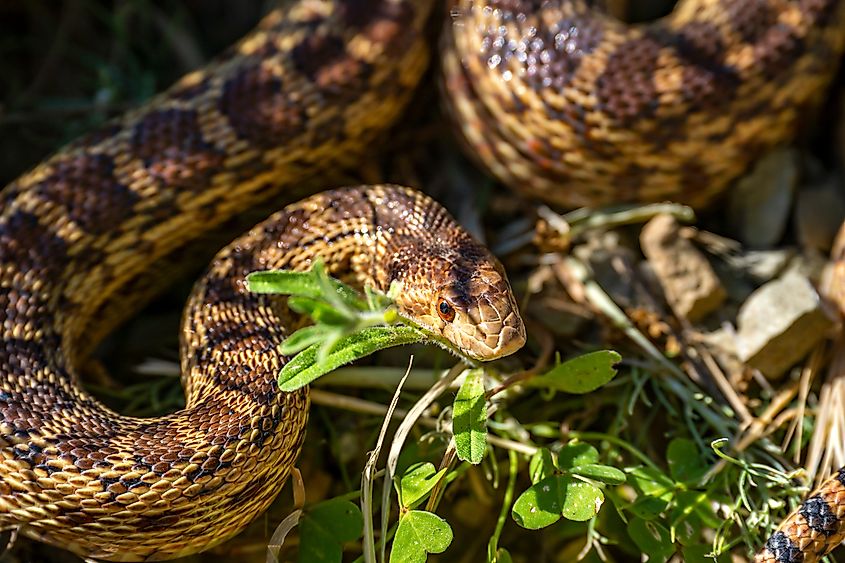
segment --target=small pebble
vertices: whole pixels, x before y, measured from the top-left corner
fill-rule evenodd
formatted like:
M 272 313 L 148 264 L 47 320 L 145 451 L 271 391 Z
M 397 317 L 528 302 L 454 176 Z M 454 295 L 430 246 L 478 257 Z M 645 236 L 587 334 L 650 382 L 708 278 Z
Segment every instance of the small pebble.
M 804 357 L 826 334 L 834 323 L 824 308 L 815 289 L 805 277 L 794 271 L 789 271 L 781 277 L 758 288 L 741 307 L 738 316 L 737 352 L 741 360 L 770 378 L 777 378 Z
M 746 246 L 754 248 L 770 248 L 782 238 L 789 216 L 790 209 L 799 174 L 799 161 L 797 151 L 790 148 L 780 148 L 769 153 L 758 161 L 751 172 L 746 176 L 740 179 L 731 193 L 729 208 L 730 223 L 738 239 Z
M 725 289 L 706 257 L 686 238 L 679 235 L 680 225 L 672 216 L 663 214 L 655 217 L 643 227 L 640 237 L 641 247 L 664 292 L 667 301 L 678 316 L 694 321 L 701 319 L 717 309 L 723 304 L 726 296 Z

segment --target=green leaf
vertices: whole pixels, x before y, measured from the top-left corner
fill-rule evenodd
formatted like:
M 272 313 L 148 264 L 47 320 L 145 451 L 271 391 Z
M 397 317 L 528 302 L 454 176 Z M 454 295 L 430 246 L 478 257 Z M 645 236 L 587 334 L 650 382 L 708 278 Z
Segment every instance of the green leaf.
M 629 508 L 630 512 L 636 516 L 644 520 L 652 520 L 656 518 L 667 508 L 669 501 L 661 498 L 645 496 L 640 496 Z
M 519 525 L 528 529 L 538 529 L 551 525 L 563 516 L 572 521 L 585 521 L 596 515 L 604 500 L 604 496 L 601 490 L 591 484 L 563 475 L 553 475 L 531 486 L 519 496 L 512 509 L 512 516 Z
M 372 289 L 371 287 L 365 285 L 365 296 L 369 310 L 375 311 L 384 309 L 392 305 L 393 301 L 390 295 L 385 295 Z M 400 283 L 395 281 L 391 285 L 391 289 L 393 289 L 393 284 Z
M 333 328 L 320 325 L 314 325 L 302 328 L 296 331 L 283 341 L 279 348 L 281 353 L 287 355 L 292 355 L 297 353 L 312 345 L 323 341 L 328 338 L 329 334 Z
M 693 520 L 693 526 L 701 527 L 699 522 L 702 522 L 708 526 L 714 528 L 718 528 L 722 523 L 713 510 L 712 500 L 708 494 L 703 491 L 692 490 L 690 491 L 680 491 L 676 496 L 675 507 L 670 517 L 671 522 L 675 526 L 686 520 Z
M 669 467 L 670 474 L 675 481 L 690 483 L 697 483 L 707 472 L 709 468 L 702 458 L 702 453 L 694 441 L 683 438 L 675 438 L 668 445 L 666 456 Z
M 596 464 L 588 464 L 577 466 L 571 468 L 571 472 L 575 474 L 611 485 L 620 485 L 626 481 L 626 477 L 625 473 L 618 469 L 611 466 Z
M 492 563 L 513 563 L 513 560 L 509 552 L 504 548 L 498 548 Z
M 309 297 L 291 296 L 288 300 L 288 305 L 294 312 L 310 316 L 315 322 L 329 325 L 342 326 L 348 325 L 355 321 L 353 318 L 342 310 L 323 300 L 313 299 Z
M 702 522 L 695 513 L 686 514 L 676 521 L 673 521 L 670 529 L 676 541 L 682 545 L 690 545 L 701 539 L 700 536 L 702 528 Z
M 567 469 L 578 466 L 593 464 L 597 463 L 599 459 L 599 454 L 597 450 L 589 444 L 581 442 L 567 444 L 558 452 L 558 466 L 562 469 Z
M 446 472 L 447 468 L 437 471 L 432 463 L 424 462 L 420 462 L 410 466 L 401 477 L 394 477 L 394 485 L 397 491 L 401 506 L 407 509 L 413 508 L 423 500 L 439 481 Z
M 631 512 L 636 516 L 645 520 L 652 520 L 665 511 L 669 503 L 674 497 L 675 482 L 662 472 L 652 467 L 643 466 L 634 468 L 628 471 L 629 482 L 640 495 L 630 508 Z
M 631 538 L 640 551 L 648 556 L 648 561 L 665 562 L 675 553 L 675 547 L 672 541 L 670 532 L 664 527 L 658 523 L 635 518 L 630 520 L 628 527 L 628 533 Z
M 590 519 L 596 515 L 600 509 L 604 501 L 604 494 L 600 489 L 591 484 L 578 480 L 572 479 L 570 480 L 564 477 L 563 480 L 567 481 L 566 493 L 562 515 L 568 519 L 574 521 L 585 521 Z
M 299 562 L 339 563 L 342 559 L 342 543 L 357 539 L 361 536 L 363 527 L 363 519 L 360 509 L 354 504 L 348 501 L 340 499 L 333 499 L 318 504 L 304 512 L 299 522 L 300 530 L 300 545 L 298 558 Z
M 316 263 L 313 269 L 307 272 L 297 272 L 285 270 L 278 270 L 249 273 L 246 278 L 248 290 L 256 293 L 289 295 L 314 299 L 324 299 L 328 297 L 323 292 L 324 285 L 318 276 L 323 275 L 328 280 L 334 296 L 347 305 L 361 310 L 362 300 L 357 291 L 345 284 L 320 272 L 320 268 Z
M 331 352 L 326 355 L 323 362 L 316 362 L 321 344 L 313 344 L 291 359 L 282 369 L 278 379 L 280 390 L 287 392 L 293 391 L 308 384 L 317 378 L 339 367 L 384 348 L 423 341 L 427 338 L 420 330 L 406 326 L 377 326 L 367 328 L 342 338 L 336 344 Z
M 456 396 L 453 406 L 453 430 L 458 458 L 476 465 L 481 462 L 486 451 L 486 426 L 487 412 L 482 370 L 471 370 L 467 375 Z
M 545 374 L 529 379 L 526 383 L 532 386 L 543 387 L 573 394 L 583 394 L 588 393 L 600 387 L 614 378 L 617 372 L 615 366 L 623 359 L 617 352 L 610 350 L 603 350 L 585 354 L 558 364 Z
M 429 512 L 413 510 L 407 513 L 401 517 L 392 545 L 390 555 L 390 563 L 424 563 L 427 558 L 427 553 L 443 553 L 453 540 L 453 534 L 449 524 L 443 519 L 436 515 Z
M 532 484 L 535 484 L 544 479 L 555 474 L 555 467 L 552 453 L 546 448 L 540 448 L 532 457 L 529 464 L 529 472 Z
M 512 508 L 512 516 L 515 522 L 525 528 L 533 530 L 544 528 L 558 521 L 562 517 L 563 494 L 560 489 L 559 476 L 553 475 L 531 486 L 518 497 Z
M 667 501 L 672 498 L 675 484 L 669 477 L 660 471 L 650 467 L 645 466 L 634 468 L 628 471 L 631 483 L 638 492 L 644 495 L 655 496 Z

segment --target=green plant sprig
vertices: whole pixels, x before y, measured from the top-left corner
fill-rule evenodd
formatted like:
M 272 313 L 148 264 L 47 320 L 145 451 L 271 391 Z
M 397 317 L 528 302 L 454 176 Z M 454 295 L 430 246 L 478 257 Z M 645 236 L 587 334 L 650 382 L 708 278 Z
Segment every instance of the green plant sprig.
M 281 270 L 254 272 L 247 276 L 247 287 L 251 292 L 263 294 L 288 295 L 288 305 L 292 311 L 310 317 L 315 323 L 295 331 L 279 347 L 283 354 L 293 356 L 280 372 L 278 378 L 280 389 L 288 392 L 301 388 L 328 372 L 385 348 L 406 344 L 425 342 L 438 344 L 470 364 L 475 364 L 444 338 L 429 331 L 400 314 L 395 305 L 395 298 L 401 288 L 398 284 L 392 285 L 387 295 L 366 287 L 363 295 L 350 286 L 329 276 L 322 261 L 316 260 L 308 272 Z

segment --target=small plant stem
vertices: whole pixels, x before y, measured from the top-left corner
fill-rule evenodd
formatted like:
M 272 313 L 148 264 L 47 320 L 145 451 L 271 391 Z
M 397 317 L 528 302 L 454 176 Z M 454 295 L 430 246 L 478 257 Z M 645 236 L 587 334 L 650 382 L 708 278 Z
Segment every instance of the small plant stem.
M 497 560 L 498 542 L 502 531 L 509 511 L 511 507 L 518 468 L 518 458 L 517 453 L 512 450 L 508 452 L 509 462 L 509 473 L 507 485 L 505 490 L 501 508 L 493 535 L 491 537 L 488 544 L 488 561 L 492 562 Z
M 663 471 L 643 453 L 625 441 L 617 437 L 602 433 L 596 432 L 585 432 L 573 431 L 567 433 L 567 437 L 573 438 L 584 441 L 595 440 L 602 441 L 606 441 L 615 445 L 629 452 L 647 466 L 654 470 L 661 472 Z
M 403 370 L 399 368 L 375 366 L 363 367 L 352 366 L 340 368 L 316 380 L 313 384 L 319 387 L 388 388 L 393 389 L 403 376 Z M 411 370 L 403 388 L 407 390 L 426 390 L 449 371 L 424 368 L 416 368 Z
M 364 523 L 363 544 L 362 548 L 364 560 L 368 563 L 375 563 L 376 559 L 375 550 L 373 518 L 373 512 L 372 508 L 373 502 L 373 483 L 375 476 L 375 469 L 392 413 L 398 402 L 404 380 L 399 383 L 395 392 L 383 423 L 374 449 L 369 456 L 362 473 L 361 506 Z M 409 360 L 408 373 L 413 362 L 413 355 Z M 385 517 L 383 513 L 382 518 L 382 529 L 384 529 Z M 384 542 L 381 551 L 383 561 L 384 559 Z
M 446 472 L 435 485 L 431 492 L 426 504 L 426 510 L 430 512 L 435 512 L 444 492 L 445 484 L 447 483 L 446 478 L 449 472 Z M 439 465 L 438 470 L 446 469 L 452 465 L 456 457 L 455 441 L 453 437 L 450 441 L 448 446 Z M 470 466 L 465 464 L 463 471 Z
M 570 226 L 570 238 L 575 239 L 586 231 L 599 228 L 604 230 L 616 228 L 621 226 L 646 222 L 658 214 L 668 214 L 685 223 L 691 223 L 695 221 L 695 214 L 691 207 L 673 203 L 657 203 L 644 205 L 626 206 L 615 206 L 597 210 L 585 208 L 575 210 L 560 217 Z
M 380 416 L 386 416 L 389 407 L 379 403 L 317 389 L 311 389 L 311 403 L 334 408 L 338 408 L 355 412 Z M 531 456 L 539 449 L 532 445 L 523 443 L 491 434 L 488 434 L 488 442 L 494 446 Z M 417 419 L 420 424 L 429 428 L 437 428 L 440 423 L 434 418 L 422 416 Z M 408 411 L 397 408 L 392 411 L 392 419 L 403 420 L 408 416 Z
M 382 530 L 386 528 L 389 515 L 390 489 L 402 447 L 408 435 L 416 422 L 435 399 L 439 397 L 465 369 L 465 365 L 460 361 L 449 372 L 445 377 L 436 383 L 414 404 L 398 427 L 392 441 L 388 456 L 382 494 Z M 384 561 L 386 545 L 382 544 L 381 549 L 382 561 Z M 390 417 L 388 416 L 385 420 L 385 427 Z

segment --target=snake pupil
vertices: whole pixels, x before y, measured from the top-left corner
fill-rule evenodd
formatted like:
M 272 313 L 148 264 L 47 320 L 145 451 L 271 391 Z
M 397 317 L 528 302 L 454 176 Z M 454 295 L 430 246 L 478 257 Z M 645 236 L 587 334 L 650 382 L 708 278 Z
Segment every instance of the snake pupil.
M 455 312 L 453 307 L 445 300 L 441 298 L 438 304 L 438 309 L 439 315 L 444 321 L 449 322 L 453 321 L 455 317 Z

